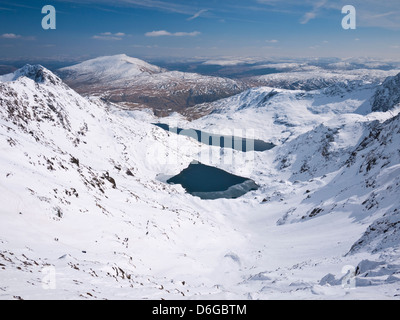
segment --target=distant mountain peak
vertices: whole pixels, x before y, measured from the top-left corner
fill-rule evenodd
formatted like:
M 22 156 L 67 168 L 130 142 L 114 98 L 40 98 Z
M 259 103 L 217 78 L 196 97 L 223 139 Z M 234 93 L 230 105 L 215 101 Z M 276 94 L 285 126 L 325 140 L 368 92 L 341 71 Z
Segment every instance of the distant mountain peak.
M 110 102 L 120 104 L 125 108 L 151 108 L 157 116 L 166 116 L 175 112 L 182 112 L 188 107 L 192 107 L 198 103 L 211 102 L 237 94 L 248 88 L 248 84 L 242 81 L 225 78 L 206 76 L 194 73 L 167 70 L 139 59 L 130 57 L 124 54 L 111 56 L 101 57 L 83 62 L 73 66 L 60 69 L 56 72 L 71 88 L 84 95 L 94 95 Z
M 145 74 L 149 75 L 161 73 L 167 71 L 157 66 L 153 65 L 139 59 L 130 57 L 125 54 L 118 54 L 120 55 L 98 57 L 72 66 L 60 69 L 59 73 L 63 78 L 76 79 L 82 82 L 94 81 L 93 82 L 124 80 L 129 80 L 138 76 Z

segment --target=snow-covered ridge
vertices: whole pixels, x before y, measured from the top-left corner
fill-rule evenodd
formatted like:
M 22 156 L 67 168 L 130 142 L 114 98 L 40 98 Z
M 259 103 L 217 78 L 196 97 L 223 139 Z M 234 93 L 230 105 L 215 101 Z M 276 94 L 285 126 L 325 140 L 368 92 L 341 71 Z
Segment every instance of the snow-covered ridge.
M 55 85 L 64 85 L 61 79 L 55 75 L 50 71 L 44 67 L 40 65 L 30 65 L 28 64 L 13 73 L 1 76 L 0 77 L 0 82 L 8 82 L 15 81 L 22 77 L 28 78 L 38 83 L 43 83 Z
M 381 84 L 387 77 L 397 75 L 400 71 L 400 70 L 392 70 L 388 71 L 369 69 L 343 70 L 327 70 L 316 67 L 312 67 L 311 70 L 304 70 L 293 72 L 287 72 L 253 77 L 252 80 L 261 85 L 259 86 L 268 86 L 278 88 L 293 90 L 302 90 L 309 91 L 327 88 L 333 86 L 357 86 L 369 84 Z

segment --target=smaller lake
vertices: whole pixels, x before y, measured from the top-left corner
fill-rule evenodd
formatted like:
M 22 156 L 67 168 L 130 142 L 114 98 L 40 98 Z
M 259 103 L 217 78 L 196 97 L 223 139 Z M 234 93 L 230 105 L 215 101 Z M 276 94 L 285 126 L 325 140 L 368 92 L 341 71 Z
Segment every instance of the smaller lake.
M 166 124 L 158 123 L 153 124 L 165 130 L 176 134 L 185 136 L 190 137 L 204 144 L 211 146 L 215 146 L 223 148 L 229 148 L 240 151 L 245 152 L 249 152 L 253 151 L 262 152 L 270 150 L 276 146 L 272 143 L 268 143 L 261 140 L 247 139 L 239 137 L 223 135 L 212 134 L 198 130 L 191 129 L 173 128 Z
M 194 196 L 199 197 L 204 200 L 227 199 L 235 199 L 240 197 L 251 191 L 258 190 L 259 186 L 254 181 L 250 179 L 234 175 L 220 169 L 202 164 L 198 162 L 192 162 L 189 166 L 176 176 L 168 180 L 167 183 L 172 184 L 180 184 L 190 194 Z

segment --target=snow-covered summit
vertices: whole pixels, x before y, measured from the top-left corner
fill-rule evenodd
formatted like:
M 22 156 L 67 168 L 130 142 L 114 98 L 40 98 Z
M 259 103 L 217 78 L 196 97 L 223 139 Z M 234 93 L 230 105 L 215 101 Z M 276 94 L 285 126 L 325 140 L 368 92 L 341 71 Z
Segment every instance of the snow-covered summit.
M 0 77 L 0 82 L 8 82 L 15 81 L 21 78 L 25 77 L 30 79 L 38 83 L 44 83 L 56 85 L 60 85 L 63 83 L 61 79 L 44 67 L 40 65 L 30 65 L 28 64 L 23 67 L 17 70 L 13 73 L 1 76 Z
M 142 75 L 150 75 L 164 72 L 165 70 L 159 67 L 149 64 L 142 60 L 130 57 L 124 54 L 119 55 L 101 57 L 89 60 L 73 66 L 60 69 L 59 74 L 64 78 L 66 78 L 80 82 L 101 82 L 121 80 L 131 80 L 136 77 Z

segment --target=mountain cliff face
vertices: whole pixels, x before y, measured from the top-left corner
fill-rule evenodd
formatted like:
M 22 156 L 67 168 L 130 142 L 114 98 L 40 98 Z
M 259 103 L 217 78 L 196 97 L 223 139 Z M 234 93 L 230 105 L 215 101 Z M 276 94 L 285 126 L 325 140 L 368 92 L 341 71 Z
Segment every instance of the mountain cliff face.
M 373 100 L 372 111 L 377 112 L 381 111 L 385 112 L 392 109 L 400 104 L 400 74 L 396 75 L 398 76 L 393 77 L 389 77 L 376 92 Z
M 141 60 L 122 55 L 103 57 L 87 61 L 77 65 L 59 70 L 59 74 L 67 84 L 82 94 L 99 96 L 105 100 L 118 104 L 127 109 L 137 109 L 150 108 L 159 116 L 165 116 L 175 112 L 182 112 L 187 108 L 201 103 L 213 101 L 233 95 L 245 90 L 248 86 L 241 82 L 228 79 L 174 71 L 169 71 L 149 64 Z
M 400 147 L 400 114 L 385 121 L 353 121 L 347 117 L 342 119 L 340 125 L 321 125 L 309 132 L 300 136 L 281 148 L 275 161 L 278 169 L 288 176 L 290 181 L 297 182 L 320 178 L 324 185 L 315 192 L 308 192 L 306 197 L 301 204 L 280 222 L 285 223 L 296 221 L 304 221 L 325 215 L 336 214 L 338 207 L 351 212 L 354 219 L 368 223 L 369 219 L 377 219 L 370 228 L 375 232 L 368 231 L 349 251 L 353 253 L 365 250 L 379 252 L 384 249 L 383 243 L 387 242 L 392 244 L 396 243 L 398 226 L 393 220 L 400 218 L 397 212 L 400 208 L 400 202 L 397 198 L 400 188 Z M 380 232 L 384 227 L 375 230 L 374 226 L 387 224 L 385 232 Z M 303 149 L 307 143 L 309 148 Z M 317 205 L 317 209 L 309 206 Z
M 398 250 L 400 243 L 400 202 L 398 198 L 400 191 L 400 114 L 385 121 L 381 119 L 362 123 L 348 119 L 340 126 L 323 125 L 292 141 L 280 150 L 281 154 L 276 159 L 278 167 L 297 187 L 307 181 L 314 181 L 315 190 L 309 184 L 301 202 L 289 209 L 283 217 L 277 221 L 278 225 L 295 224 L 321 219 L 338 219 L 347 212 L 353 223 L 362 226 L 359 237 L 344 256 L 349 257 L 364 257 L 361 261 L 351 264 L 350 274 L 355 290 L 364 287 L 375 287 L 400 284 L 400 268 Z M 320 283 L 323 287 L 340 288 L 349 280 L 349 275 L 337 273 L 323 276 Z

